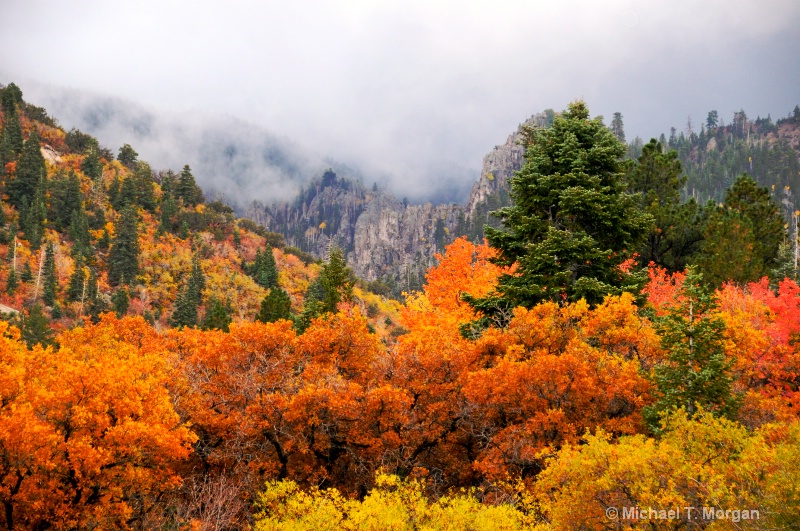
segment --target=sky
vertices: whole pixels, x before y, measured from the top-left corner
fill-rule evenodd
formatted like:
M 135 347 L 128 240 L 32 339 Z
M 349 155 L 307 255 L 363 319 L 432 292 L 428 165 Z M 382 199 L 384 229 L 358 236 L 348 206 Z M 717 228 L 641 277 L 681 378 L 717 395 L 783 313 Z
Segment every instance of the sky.
M 402 198 L 463 201 L 480 171 L 483 156 L 507 138 L 526 117 L 548 108 L 562 111 L 571 100 L 585 99 L 592 113 L 610 119 L 614 112 L 622 112 L 627 138 L 656 136 L 673 126 L 684 131 L 690 118 L 697 131 L 712 108 L 727 122 L 741 108 L 750 116 L 786 117 L 800 100 L 800 2 L 789 0 L 543 2 L 532 0 L 280 1 L 71 1 L 1 0 L 0 5 L 0 83 L 16 82 L 30 102 L 46 107 L 65 127 L 78 126 L 115 150 L 126 141 L 156 167 L 192 164 L 200 184 L 216 186 L 237 200 L 256 198 L 266 202 L 291 194 L 298 183 L 332 161 L 351 168 L 369 185 L 375 180 Z M 258 161 L 265 148 L 292 162 L 291 172 Z M 241 172 L 231 179 L 231 145 Z

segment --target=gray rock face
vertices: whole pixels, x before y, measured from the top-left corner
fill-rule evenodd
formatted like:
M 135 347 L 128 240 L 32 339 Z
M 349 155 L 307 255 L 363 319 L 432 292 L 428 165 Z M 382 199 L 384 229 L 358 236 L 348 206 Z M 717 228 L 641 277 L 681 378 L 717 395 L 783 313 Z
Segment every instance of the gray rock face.
M 537 126 L 543 127 L 552 122 L 552 114 L 542 113 L 529 118 L 501 145 L 497 146 L 484 157 L 480 179 L 475 183 L 466 205 L 407 205 L 385 192 L 365 190 L 361 184 L 341 179 L 330 170 L 301 192 L 294 202 L 265 206 L 254 202 L 245 215 L 270 230 L 284 234 L 287 243 L 324 258 L 332 243 L 347 251 L 348 263 L 358 276 L 368 280 L 391 279 L 405 290 L 418 288 L 428 268 L 436 264 L 435 256 L 458 236 L 466 235 L 474 241 L 482 241 L 484 224 L 491 221 L 488 213 L 508 203 L 508 181 L 522 166 L 524 155 L 523 141 L 526 128 Z

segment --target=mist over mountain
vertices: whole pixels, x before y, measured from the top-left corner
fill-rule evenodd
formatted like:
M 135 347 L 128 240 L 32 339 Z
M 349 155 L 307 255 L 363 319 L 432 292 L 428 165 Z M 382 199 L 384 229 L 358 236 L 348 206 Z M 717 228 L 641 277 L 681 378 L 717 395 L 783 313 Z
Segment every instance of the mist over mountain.
M 154 112 L 129 101 L 74 90 L 49 87 L 25 86 L 27 96 L 40 103 L 67 129 L 74 127 L 98 138 L 100 143 L 115 153 L 125 143 L 131 144 L 142 160 L 147 160 L 156 169 L 179 169 L 187 163 L 191 166 L 200 184 L 211 197 L 221 196 L 238 207 L 244 207 L 254 200 L 269 202 L 288 199 L 294 196 L 303 184 L 332 165 L 353 176 L 356 172 L 321 156 L 287 138 L 279 136 L 263 128 L 235 118 L 210 114 Z

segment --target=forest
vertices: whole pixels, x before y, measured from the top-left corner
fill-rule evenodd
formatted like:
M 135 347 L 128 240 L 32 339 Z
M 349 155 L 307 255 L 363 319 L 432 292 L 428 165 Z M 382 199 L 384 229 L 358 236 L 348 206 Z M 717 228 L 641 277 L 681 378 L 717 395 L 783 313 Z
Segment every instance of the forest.
M 80 130 L 64 131 L 45 110 L 24 101 L 18 86 L 2 87 L 0 269 L 0 440 L 0 529 L 160 529 L 164 530 L 303 529 L 531 529 L 535 530 L 676 529 L 794 529 L 800 527 L 800 287 L 797 282 L 796 238 L 776 193 L 744 173 L 735 177 L 714 202 L 702 203 L 686 192 L 687 173 L 672 145 L 653 140 L 628 159 L 629 147 L 581 102 L 574 102 L 547 127 L 529 130 L 525 166 L 511 181 L 510 205 L 499 209 L 482 245 L 457 236 L 428 272 L 423 288 L 394 301 L 383 283 L 358 280 L 335 245 L 322 261 L 284 243 L 282 236 L 236 216 L 227 204 L 206 199 L 187 164 L 181 171 L 153 170 L 128 143 L 114 153 Z

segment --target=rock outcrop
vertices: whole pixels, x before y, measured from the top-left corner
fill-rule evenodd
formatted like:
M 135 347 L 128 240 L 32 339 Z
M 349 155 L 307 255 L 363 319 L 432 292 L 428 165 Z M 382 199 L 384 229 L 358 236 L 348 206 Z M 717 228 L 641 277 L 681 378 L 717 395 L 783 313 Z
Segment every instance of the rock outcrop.
M 501 145 L 496 146 L 484 159 L 480 178 L 474 185 L 466 205 L 408 205 L 386 192 L 366 189 L 359 183 L 342 178 L 330 170 L 302 190 L 293 202 L 268 205 L 253 203 L 245 215 L 270 230 L 284 235 L 288 244 L 325 259 L 330 245 L 337 245 L 346 251 L 349 264 L 357 275 L 368 280 L 383 279 L 403 290 L 419 288 L 428 268 L 436 263 L 435 255 L 458 236 L 465 235 L 476 242 L 482 240 L 484 225 L 495 221 L 488 213 L 508 204 L 508 180 L 522 167 L 525 131 L 533 126 L 545 127 L 552 123 L 552 111 L 530 117 Z

